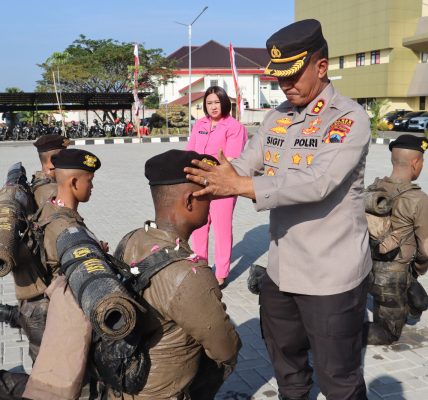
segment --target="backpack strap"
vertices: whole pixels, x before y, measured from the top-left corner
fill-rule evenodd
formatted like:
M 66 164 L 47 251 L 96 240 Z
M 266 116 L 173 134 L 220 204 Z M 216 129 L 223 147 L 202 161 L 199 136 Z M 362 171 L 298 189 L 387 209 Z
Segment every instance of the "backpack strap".
M 118 260 L 119 261 L 123 261 L 123 258 L 126 246 L 129 240 L 134 233 L 140 229 L 141 228 L 138 228 L 134 230 L 125 235 L 121 240 L 116 248 L 115 252 L 114 253 L 114 258 Z
M 153 276 L 154 276 L 163 269 L 171 264 L 188 258 L 191 254 L 190 252 L 180 247 L 177 251 L 172 247 L 165 247 L 151 254 L 141 261 L 137 263 L 134 267 L 138 268 L 139 274 L 134 285 L 134 288 L 138 294 L 148 287 Z

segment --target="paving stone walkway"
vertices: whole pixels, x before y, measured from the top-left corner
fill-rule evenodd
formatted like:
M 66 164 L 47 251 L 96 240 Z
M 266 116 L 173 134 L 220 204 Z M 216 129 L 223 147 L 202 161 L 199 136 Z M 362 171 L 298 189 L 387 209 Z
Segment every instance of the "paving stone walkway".
M 249 265 L 255 262 L 266 266 L 268 243 L 268 212 L 256 213 L 250 200 L 238 199 L 234 216 L 234 231 L 233 264 L 228 287 L 223 292 L 228 311 L 241 336 L 243 344 L 236 371 L 226 382 L 217 396 L 218 400 L 237 399 L 277 399 L 276 385 L 269 359 L 260 335 L 258 305 L 258 298 L 247 290 L 246 283 Z M 149 157 L 172 148 L 184 148 L 185 143 L 145 143 L 141 144 L 117 144 L 109 146 L 86 146 L 102 159 L 102 167 L 96 174 L 92 199 L 88 204 L 81 204 L 80 211 L 87 223 L 100 239 L 109 241 L 110 248 L 114 249 L 121 237 L 127 232 L 142 225 L 145 220 L 153 217 L 153 208 L 148 185 L 144 177 L 144 163 Z M 424 314 L 420 322 L 407 326 L 399 342 L 391 346 L 369 346 L 363 353 L 363 367 L 370 400 L 389 399 L 428 400 L 428 314 Z M 28 356 L 28 344 L 26 339 L 18 330 L 9 328 L 6 324 L 0 324 L 0 368 L 31 371 L 31 362 Z M 8 166 L 21 159 L 31 174 L 38 166 L 38 159 L 33 146 L 13 146 L 3 147 L 0 143 L 0 181 L 2 185 Z M 369 152 L 366 175 L 366 183 L 371 183 L 375 177 L 388 175 L 390 170 L 389 151 L 386 145 L 372 145 Z M 0 302 L 5 303 L 16 303 L 12 278 L 8 276 L 0 280 Z M 418 181 L 428 193 L 428 165 Z M 310 400 L 325 399 L 315 384 Z M 428 290 L 428 278 L 423 278 L 422 282 Z M 212 261 L 213 250 L 211 245 L 210 255 Z

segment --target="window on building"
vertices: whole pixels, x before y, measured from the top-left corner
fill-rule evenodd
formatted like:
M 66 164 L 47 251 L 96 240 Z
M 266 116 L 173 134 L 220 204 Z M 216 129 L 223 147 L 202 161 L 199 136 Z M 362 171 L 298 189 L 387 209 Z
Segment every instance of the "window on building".
M 377 51 L 371 51 L 371 64 L 380 64 L 380 50 L 375 50 Z
M 279 86 L 278 82 L 271 82 L 271 90 L 279 90 Z
M 421 52 L 421 56 L 420 57 L 421 63 L 427 63 L 428 61 L 428 52 Z
M 365 53 L 357 53 L 356 56 L 356 66 L 364 66 L 365 64 Z
M 344 68 L 344 56 L 340 56 L 339 59 L 339 68 L 342 69 Z
M 218 80 L 210 80 L 210 86 L 220 86 L 218 84 Z
M 426 98 L 425 96 L 421 96 L 419 99 L 419 110 L 425 110 L 426 104 Z

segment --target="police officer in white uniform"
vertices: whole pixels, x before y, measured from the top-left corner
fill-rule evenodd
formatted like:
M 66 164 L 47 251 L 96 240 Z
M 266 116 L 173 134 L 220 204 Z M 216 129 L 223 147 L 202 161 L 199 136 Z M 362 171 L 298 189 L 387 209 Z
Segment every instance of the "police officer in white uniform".
M 327 76 L 328 64 L 328 48 L 318 21 L 311 19 L 294 23 L 273 34 L 266 42 L 271 60 L 264 73 L 276 77 L 287 98 L 278 108 L 268 113 L 257 134 L 250 140 L 241 156 L 230 164 L 220 152 L 220 166 L 213 167 L 194 161 L 200 169 L 185 169 L 191 179 L 207 186 L 195 196 L 210 193 L 219 196 L 240 195 L 254 200 L 256 211 L 270 210 L 270 243 L 267 274 L 262 284 L 260 298 L 262 330 L 278 383 L 280 399 L 301 400 L 307 399 L 312 385 L 312 368 L 309 364 L 308 349 L 313 353 L 313 364 L 321 390 L 328 400 L 347 400 L 366 399 L 366 387 L 360 368 L 363 324 L 367 290 L 367 276 L 371 268 L 371 262 L 363 199 L 365 161 L 370 139 L 369 118 L 358 104 L 335 91 Z

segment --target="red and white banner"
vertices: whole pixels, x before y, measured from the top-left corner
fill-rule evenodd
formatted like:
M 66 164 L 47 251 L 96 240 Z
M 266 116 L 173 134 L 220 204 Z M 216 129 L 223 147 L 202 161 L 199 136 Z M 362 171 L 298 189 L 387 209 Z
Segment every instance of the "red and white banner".
M 232 72 L 234 83 L 236 95 L 237 113 L 238 120 L 242 119 L 243 112 L 244 110 L 243 99 L 241 95 L 238 83 L 238 74 L 235 61 L 235 53 L 232 44 L 230 43 L 229 49 L 230 61 Z
M 134 49 L 134 89 L 133 91 L 134 99 L 135 115 L 138 117 L 139 114 L 140 104 L 138 96 L 138 79 L 139 59 L 138 44 L 135 44 Z

